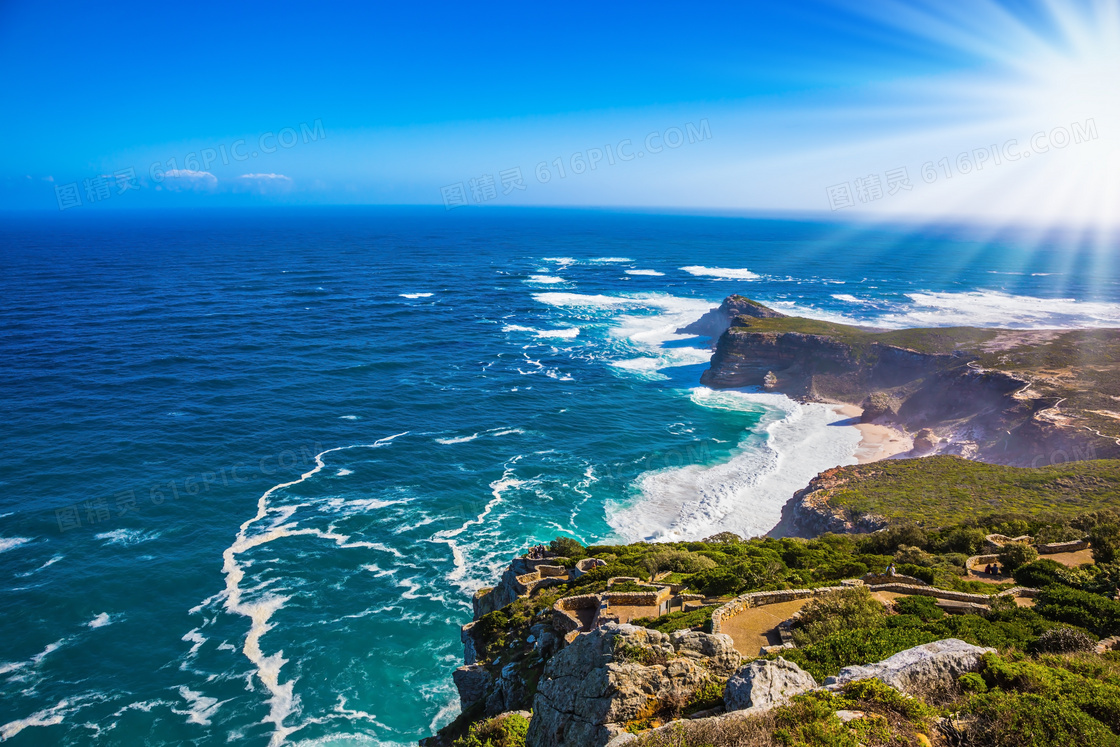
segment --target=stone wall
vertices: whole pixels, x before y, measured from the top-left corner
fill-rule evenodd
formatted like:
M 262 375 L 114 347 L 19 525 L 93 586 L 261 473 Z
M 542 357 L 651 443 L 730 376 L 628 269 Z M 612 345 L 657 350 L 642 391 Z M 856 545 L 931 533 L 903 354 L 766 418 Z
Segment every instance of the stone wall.
M 847 587 L 838 586 L 834 587 L 822 587 L 814 589 L 802 589 L 756 592 L 744 594 L 714 610 L 712 618 L 712 633 L 721 633 L 722 621 L 746 610 L 767 605 L 781 603 L 831 594 L 840 591 Z
M 1041 555 L 1071 552 L 1076 552 L 1088 549 L 1090 545 L 1086 539 L 1072 541 L 1044 544 L 1035 546 L 1037 550 Z
M 588 594 L 559 599 L 553 606 L 552 623 L 554 629 L 566 639 L 570 634 L 577 633 L 582 629 L 582 623 L 574 611 L 592 609 L 596 611 L 595 619 L 602 605 L 598 594 Z
M 869 574 L 864 575 L 861 579 L 866 585 L 887 584 L 902 584 L 914 586 L 924 586 L 929 585 L 924 581 L 915 577 L 899 574 L 892 575 L 888 574 Z
M 723 605 L 714 611 L 712 617 L 712 633 L 722 633 L 722 622 L 746 610 L 768 605 L 829 595 L 850 587 L 846 586 L 812 588 L 776 591 L 756 592 L 745 594 Z M 894 582 L 866 586 L 872 592 L 884 591 L 910 595 L 919 595 L 982 606 L 989 605 L 993 597 L 1016 596 L 1031 598 L 1037 596 L 1038 590 L 1021 587 L 1015 587 L 993 595 L 976 594 L 946 590 L 928 586 L 917 586 L 907 583 Z

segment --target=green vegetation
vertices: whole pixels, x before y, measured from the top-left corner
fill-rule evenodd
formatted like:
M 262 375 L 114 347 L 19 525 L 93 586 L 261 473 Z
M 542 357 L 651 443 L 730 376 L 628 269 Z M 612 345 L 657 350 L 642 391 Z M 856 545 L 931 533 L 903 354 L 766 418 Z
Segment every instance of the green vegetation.
M 878 331 L 836 323 L 799 317 L 769 318 L 744 317 L 736 317 L 734 329 L 745 332 L 774 334 L 792 332 L 804 334 L 826 336 L 852 346 L 862 358 L 869 354 L 874 344 L 902 347 L 930 354 L 946 354 L 965 349 L 990 341 L 997 337 L 999 330 L 964 327 L 892 330 L 888 331 Z
M 837 594 L 812 600 L 801 609 L 797 625 L 794 629 L 794 639 L 799 646 L 805 646 L 823 640 L 840 631 L 850 628 L 866 628 L 879 627 L 886 615 L 886 610 L 883 604 L 874 598 L 865 586 L 843 590 Z
M 986 617 L 976 615 L 940 616 L 909 613 L 885 616 L 869 624 L 843 627 L 802 647 L 780 652 L 781 656 L 796 663 L 820 681 L 839 672 L 843 667 L 882 660 L 905 649 L 946 638 L 957 638 L 976 645 L 1007 649 L 1027 650 L 1046 631 L 1060 626 L 1054 619 L 1050 619 L 1029 608 L 1019 608 L 1012 605 L 1004 610 L 997 609 Z M 925 607 L 922 602 L 910 602 L 910 609 Z M 780 654 L 773 654 L 768 658 L 775 658 Z
M 1044 523 L 1084 522 L 1086 513 L 1120 507 L 1120 460 L 1092 460 L 1035 468 L 1021 468 L 975 462 L 951 456 L 934 456 L 916 460 L 889 460 L 842 468 L 833 473 L 833 487 L 825 488 L 830 506 L 848 510 L 855 515 L 874 514 L 893 520 L 903 520 L 930 526 L 976 522 L 991 524 L 991 515 L 1024 520 L 1028 529 Z
M 524 747 L 529 724 L 529 720 L 517 713 L 512 713 L 476 723 L 470 727 L 468 734 L 453 741 L 451 747 Z
M 1017 569 L 1038 559 L 1038 552 L 1030 545 L 1023 543 L 1008 543 L 1001 548 L 998 554 L 998 562 L 1006 571 L 1012 573 Z
M 712 614 L 715 608 L 711 606 L 685 612 L 678 611 L 654 618 L 640 618 L 633 620 L 633 624 L 659 631 L 667 634 L 679 630 L 698 629 L 710 632 Z

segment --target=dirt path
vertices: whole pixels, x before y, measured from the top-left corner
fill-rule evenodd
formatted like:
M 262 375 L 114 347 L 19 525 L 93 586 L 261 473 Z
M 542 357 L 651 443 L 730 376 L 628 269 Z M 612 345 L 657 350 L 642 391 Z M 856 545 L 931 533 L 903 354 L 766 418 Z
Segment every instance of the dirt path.
M 628 623 L 634 619 L 644 617 L 657 617 L 660 613 L 660 607 L 656 606 L 609 606 L 606 611 L 607 616 L 616 615 L 622 624 Z
M 776 630 L 777 625 L 790 617 L 811 600 L 807 598 L 749 609 L 724 621 L 722 625 L 722 632 L 732 637 L 736 650 L 745 656 L 757 657 L 764 646 L 777 645 L 781 642 Z

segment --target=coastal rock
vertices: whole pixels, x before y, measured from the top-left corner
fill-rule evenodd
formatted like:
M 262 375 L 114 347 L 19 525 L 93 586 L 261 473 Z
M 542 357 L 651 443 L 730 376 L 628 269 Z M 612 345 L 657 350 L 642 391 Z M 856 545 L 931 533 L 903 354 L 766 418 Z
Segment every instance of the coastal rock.
M 725 634 L 713 634 L 690 630 L 681 630 L 670 634 L 670 642 L 678 655 L 704 658 L 708 667 L 716 674 L 728 675 L 736 670 L 743 658 L 735 648 L 733 639 Z
M 619 724 L 650 715 L 668 704 L 684 702 L 711 678 L 714 666 L 725 666 L 732 659 L 724 649 L 724 636 L 678 636 L 679 651 L 670 637 L 662 633 L 630 625 L 610 624 L 578 637 L 550 660 L 546 666 L 533 702 L 533 716 L 526 743 L 530 747 L 601 747 L 625 730 Z M 705 655 L 703 651 L 713 651 L 714 659 Z
M 915 453 L 923 454 L 933 452 L 937 447 L 941 440 L 929 427 L 921 430 L 915 435 L 913 443 L 913 449 Z
M 484 666 L 476 664 L 456 668 L 452 675 L 454 683 L 459 693 L 461 708 L 465 710 L 486 697 L 493 681 L 492 677 Z
M 766 387 L 802 400 L 863 403 L 865 422 L 883 419 L 914 433 L 928 428 L 949 439 L 938 450 L 984 461 L 1019 466 L 1039 466 L 1040 456 L 1060 454 L 1062 460 L 1120 457 L 1120 439 L 1094 425 L 1105 402 L 1095 409 L 1085 404 L 1092 398 L 1084 394 L 1109 376 L 1113 362 L 1094 372 L 1072 368 L 1060 377 L 1049 373 L 1043 378 L 1030 363 L 1013 363 L 1011 355 L 995 369 L 983 368 L 975 362 L 993 350 L 1024 350 L 1023 360 L 1037 360 L 1044 350 L 1059 356 L 1061 350 L 1047 345 L 1103 344 L 1075 329 L 1049 333 L 1045 338 L 1013 330 L 988 330 L 980 343 L 971 330 L 908 329 L 907 334 L 801 319 L 758 321 L 758 309 L 733 317 L 715 345 L 710 367 L 702 374 L 701 384 L 714 388 Z M 937 449 L 934 439 L 919 439 L 918 448 Z M 1109 346 L 1120 341 L 1120 333 L 1109 332 Z
M 958 639 L 946 639 L 905 650 L 875 664 L 844 667 L 837 676 L 828 678 L 824 685 L 831 687 L 857 680 L 874 678 L 904 693 L 911 694 L 950 689 L 961 674 L 978 670 L 982 655 L 996 650 L 972 645 Z
M 741 669 L 729 679 L 724 694 L 725 707 L 729 711 L 743 710 L 749 708 L 765 708 L 782 703 L 795 695 L 817 688 L 818 684 L 814 678 L 795 664 L 780 657 L 775 660 L 756 660 Z
M 698 320 L 677 330 L 677 334 L 689 334 L 709 337 L 714 340 L 722 335 L 731 325 L 732 320 L 740 316 L 759 318 L 782 318 L 786 315 L 739 295 L 732 295 L 725 299 L 720 307 L 711 309 Z
M 844 472 L 838 467 L 821 473 L 810 482 L 808 486 L 796 492 L 783 508 L 781 527 L 785 527 L 785 532 L 795 536 L 814 537 L 826 533 L 867 533 L 877 531 L 887 526 L 889 522 L 885 517 L 871 513 L 859 513 L 842 506 L 832 506 L 829 502 L 830 493 L 844 484 Z
M 896 396 L 883 392 L 873 392 L 865 398 L 860 406 L 862 410 L 861 423 L 871 423 L 882 419 L 891 420 L 897 417 L 901 403 Z

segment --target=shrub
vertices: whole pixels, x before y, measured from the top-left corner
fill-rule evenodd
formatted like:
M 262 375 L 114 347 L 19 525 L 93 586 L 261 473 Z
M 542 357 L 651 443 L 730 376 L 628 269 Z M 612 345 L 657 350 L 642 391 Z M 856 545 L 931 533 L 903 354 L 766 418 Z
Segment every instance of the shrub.
M 1035 609 L 1043 616 L 1053 620 L 1084 628 L 1101 637 L 1106 637 L 1120 633 L 1120 603 L 1095 594 L 1062 586 L 1052 585 L 1042 590 L 1037 600 Z
M 971 527 L 957 527 L 941 535 L 935 545 L 939 552 L 959 553 L 969 556 L 978 554 L 985 545 L 985 534 L 982 529 Z
M 472 725 L 468 734 L 454 741 L 451 747 L 524 747 L 530 720 L 516 713 L 500 716 Z
M 1013 576 L 1016 583 L 1027 587 L 1040 589 L 1055 583 L 1063 583 L 1061 573 L 1065 567 L 1055 561 L 1048 559 L 1039 559 L 1018 568 L 1014 571 Z
M 961 675 L 958 679 L 958 683 L 963 691 L 967 693 L 982 693 L 987 691 L 988 687 L 982 676 L 977 673 L 971 672 Z
M 914 565 L 924 567 L 929 567 L 935 564 L 936 560 L 934 556 L 915 546 L 901 545 L 894 556 L 895 563 L 901 565 Z
M 842 630 L 812 644 L 799 648 L 785 650 L 780 653 L 783 657 L 797 664 L 816 678 L 820 683 L 825 677 L 836 675 L 843 667 L 882 660 L 900 651 L 947 637 L 941 632 L 931 632 L 915 627 L 895 628 L 854 628 Z
M 1120 557 L 1120 525 L 1113 523 L 1105 523 L 1097 526 L 1090 530 L 1088 536 L 1094 561 L 1098 563 L 1112 563 Z
M 707 596 L 721 596 L 733 593 L 742 585 L 742 580 L 729 569 L 725 568 L 714 568 L 695 574 L 690 581 L 690 585 L 694 586 Z
M 716 562 L 705 556 L 682 550 L 673 550 L 668 550 L 647 555 L 642 561 L 643 566 L 649 571 L 651 575 L 666 570 L 674 572 L 691 574 L 717 567 Z
M 993 747 L 1067 747 L 1074 745 L 1081 747 L 1120 747 L 1120 739 L 1105 726 L 1068 702 L 1046 698 L 1032 693 L 1012 693 L 993 691 L 972 696 L 966 710 L 977 719 L 969 725 L 966 744 L 989 745 Z
M 880 624 L 886 613 L 884 606 L 870 594 L 866 587 L 853 587 L 842 591 L 812 600 L 801 609 L 794 635 L 797 645 L 807 645 L 820 640 L 835 632 L 850 628 L 863 628 L 874 627 Z
M 998 554 L 998 561 L 1005 571 L 1013 573 L 1017 569 L 1038 559 L 1038 552 L 1031 546 L 1024 543 L 1009 543 L 1001 548 Z
M 551 552 L 559 556 L 568 558 L 574 561 L 582 558 L 587 554 L 585 548 L 577 541 L 571 538 L 561 537 L 551 541 L 549 548 Z
M 940 619 L 946 615 L 945 611 L 938 606 L 933 598 L 922 596 L 906 596 L 895 600 L 893 604 L 896 613 L 908 615 L 914 615 L 924 622 Z
M 640 618 L 632 620 L 632 624 L 666 633 L 682 630 L 698 628 L 710 633 L 711 627 L 711 618 L 715 608 L 710 606 L 686 612 L 680 611 L 654 618 Z
M 1083 631 L 1066 627 L 1060 627 L 1043 632 L 1031 648 L 1032 652 L 1062 654 L 1089 651 L 1095 648 L 1097 640 Z

